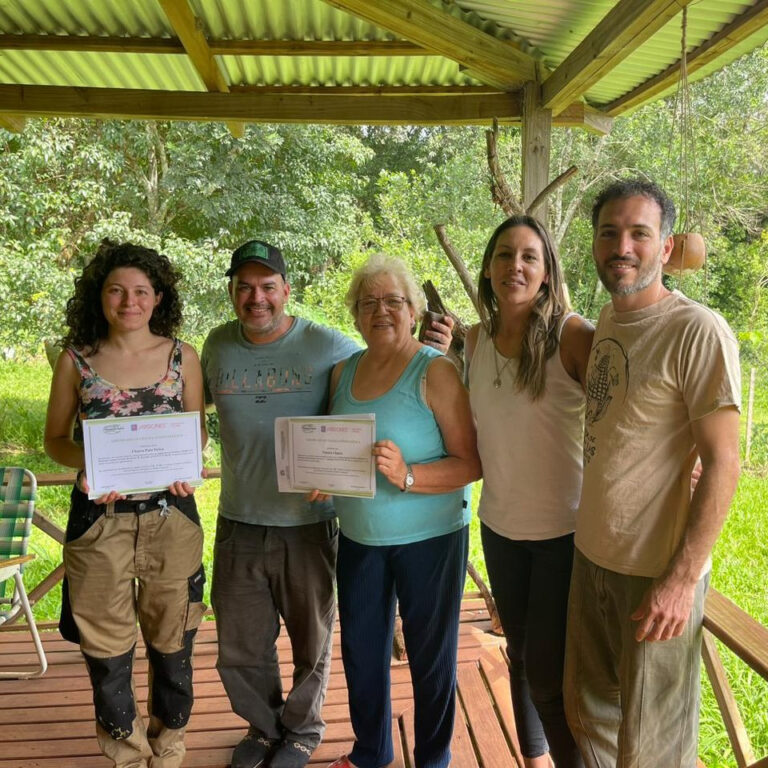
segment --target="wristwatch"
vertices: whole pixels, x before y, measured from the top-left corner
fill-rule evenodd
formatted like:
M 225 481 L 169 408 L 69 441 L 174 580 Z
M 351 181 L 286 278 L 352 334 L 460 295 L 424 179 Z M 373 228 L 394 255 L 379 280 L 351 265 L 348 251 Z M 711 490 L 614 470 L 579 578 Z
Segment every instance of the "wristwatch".
M 401 492 L 408 492 L 414 484 L 414 478 L 411 465 L 406 465 L 407 472 L 406 473 L 403 486 L 401 489 Z

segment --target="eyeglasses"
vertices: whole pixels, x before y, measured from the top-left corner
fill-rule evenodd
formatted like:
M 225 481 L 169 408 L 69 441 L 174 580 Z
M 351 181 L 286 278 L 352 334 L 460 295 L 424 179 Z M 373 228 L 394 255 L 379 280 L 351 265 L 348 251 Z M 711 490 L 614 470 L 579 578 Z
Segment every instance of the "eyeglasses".
M 356 302 L 358 310 L 361 314 L 368 315 L 375 313 L 378 307 L 380 302 L 387 311 L 394 312 L 400 311 L 403 307 L 405 303 L 408 303 L 408 298 L 401 296 L 391 295 L 380 298 L 370 298 L 360 299 Z

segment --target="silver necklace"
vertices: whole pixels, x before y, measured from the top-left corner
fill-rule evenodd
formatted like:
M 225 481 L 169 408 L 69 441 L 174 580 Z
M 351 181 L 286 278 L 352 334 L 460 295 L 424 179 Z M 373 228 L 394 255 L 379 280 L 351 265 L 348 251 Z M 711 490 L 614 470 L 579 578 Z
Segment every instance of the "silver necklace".
M 498 352 L 494 342 L 493 346 L 494 352 L 494 362 L 497 375 L 493 382 L 494 388 L 498 389 L 501 387 L 502 381 L 501 377 L 504 371 L 514 358 L 507 358 L 503 365 L 499 369 L 498 356 Z

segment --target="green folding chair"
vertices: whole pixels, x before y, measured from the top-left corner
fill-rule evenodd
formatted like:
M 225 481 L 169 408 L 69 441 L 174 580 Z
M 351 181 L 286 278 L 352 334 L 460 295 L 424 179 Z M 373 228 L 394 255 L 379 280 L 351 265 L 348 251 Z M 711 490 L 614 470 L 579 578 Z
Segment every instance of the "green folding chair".
M 47 668 L 47 661 L 22 579 L 23 564 L 34 558 L 27 550 L 35 504 L 37 484 L 35 476 L 29 471 L 18 467 L 0 467 L 0 558 L 0 626 L 14 619 L 22 610 L 32 636 L 39 660 L 39 667 L 32 670 L 0 671 L 0 678 L 30 678 L 42 676 Z M 10 596 L 6 597 L 6 586 L 10 586 Z

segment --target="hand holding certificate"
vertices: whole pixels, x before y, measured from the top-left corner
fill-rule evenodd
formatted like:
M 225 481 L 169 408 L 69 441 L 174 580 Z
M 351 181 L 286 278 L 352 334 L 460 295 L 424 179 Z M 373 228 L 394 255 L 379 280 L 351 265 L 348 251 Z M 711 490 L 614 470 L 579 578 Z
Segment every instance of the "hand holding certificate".
M 376 488 L 375 467 L 372 449 L 375 438 L 375 417 L 372 413 L 358 416 L 330 416 L 299 418 L 276 418 L 275 423 L 275 447 L 278 487 L 281 492 L 305 492 L 315 490 L 331 495 L 374 497 Z
M 96 499 L 113 491 L 123 494 L 159 491 L 178 481 L 194 486 L 202 484 L 202 463 L 200 425 L 200 413 L 190 412 L 117 418 L 89 419 L 82 421 L 87 476 L 89 485 L 89 499 Z

